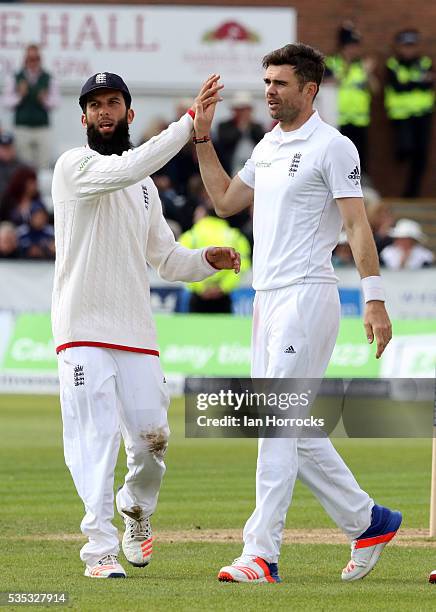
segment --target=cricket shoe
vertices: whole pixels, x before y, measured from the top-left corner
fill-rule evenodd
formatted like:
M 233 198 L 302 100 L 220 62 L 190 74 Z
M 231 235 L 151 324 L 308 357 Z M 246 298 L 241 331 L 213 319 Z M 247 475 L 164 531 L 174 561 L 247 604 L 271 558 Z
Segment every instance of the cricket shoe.
M 382 506 L 374 505 L 372 512 L 372 521 L 370 527 L 358 538 L 351 543 L 351 558 L 349 562 L 342 572 L 342 580 L 347 581 L 352 581 L 364 578 L 375 566 L 386 544 L 394 538 L 402 522 L 402 515 L 400 512 L 391 510 Z
M 281 579 L 278 574 L 278 565 L 275 563 L 268 563 L 263 559 L 254 555 L 243 555 L 233 561 L 232 565 L 221 568 L 218 575 L 218 580 L 222 582 L 253 583 L 280 583 Z
M 85 571 L 84 576 L 92 578 L 126 578 L 126 574 L 124 569 L 119 563 L 116 555 L 110 554 L 101 558 L 95 565 L 91 566 L 87 565 Z
M 122 548 L 125 556 L 129 563 L 136 567 L 145 567 L 150 563 L 152 556 L 152 545 L 153 541 L 152 530 L 149 517 L 144 517 L 141 509 L 138 505 L 128 509 L 124 509 L 119 511 L 125 522 L 125 530 L 122 541 Z

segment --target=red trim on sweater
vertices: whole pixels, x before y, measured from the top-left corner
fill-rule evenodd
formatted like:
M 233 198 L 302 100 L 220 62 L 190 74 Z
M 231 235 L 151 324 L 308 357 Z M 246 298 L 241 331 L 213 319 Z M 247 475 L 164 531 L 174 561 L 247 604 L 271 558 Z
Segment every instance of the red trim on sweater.
M 195 119 L 195 111 L 193 109 L 189 109 L 187 112 L 187 114 L 188 114 L 193 118 L 191 119 Z
M 80 341 L 66 343 L 61 345 L 56 348 L 56 353 L 58 353 L 65 349 L 70 348 L 84 346 L 93 347 L 106 348 L 125 351 L 146 354 L 157 356 L 159 357 L 159 351 L 151 349 L 147 349 L 120 345 L 101 342 Z

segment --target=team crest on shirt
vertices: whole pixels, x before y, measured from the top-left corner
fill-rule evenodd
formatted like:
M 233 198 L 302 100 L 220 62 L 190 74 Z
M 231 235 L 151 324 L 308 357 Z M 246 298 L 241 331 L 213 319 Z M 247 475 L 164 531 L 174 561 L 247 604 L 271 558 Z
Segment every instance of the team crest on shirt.
M 290 163 L 288 171 L 288 176 L 293 177 L 294 177 L 298 170 L 301 161 L 302 155 L 302 153 L 298 152 L 293 155 L 293 156 Z
M 361 176 L 359 167 L 356 165 L 354 169 L 349 173 L 348 178 L 354 182 L 354 185 L 358 185 L 360 181 Z

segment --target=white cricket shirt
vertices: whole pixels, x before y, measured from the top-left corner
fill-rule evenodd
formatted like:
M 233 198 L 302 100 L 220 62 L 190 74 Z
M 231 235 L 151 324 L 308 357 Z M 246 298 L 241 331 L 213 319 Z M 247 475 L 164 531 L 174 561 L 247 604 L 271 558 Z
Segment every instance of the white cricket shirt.
M 116 155 L 104 156 L 87 147 L 72 149 L 61 156 L 55 166 L 52 191 L 54 205 L 56 254 L 54 287 L 52 301 L 52 327 L 57 352 L 71 346 L 101 346 L 158 355 L 155 325 L 152 318 L 147 263 L 156 268 L 161 277 L 170 280 L 196 281 L 202 280 L 216 271 L 205 259 L 205 250 L 189 250 L 178 244 L 164 218 L 157 190 L 149 175 L 161 167 L 183 147 L 191 136 L 193 121 L 188 114 L 166 130 L 138 148 Z
M 270 290 L 294 284 L 311 283 L 337 283 L 331 260 L 332 251 L 337 244 L 342 225 L 342 220 L 334 198 L 361 197 L 359 156 L 353 143 L 334 128 L 322 121 L 316 110 L 308 121 L 295 131 L 283 132 L 278 125 L 259 142 L 239 175 L 243 182 L 254 189 L 253 233 L 254 237 L 253 264 L 253 287 L 257 290 Z

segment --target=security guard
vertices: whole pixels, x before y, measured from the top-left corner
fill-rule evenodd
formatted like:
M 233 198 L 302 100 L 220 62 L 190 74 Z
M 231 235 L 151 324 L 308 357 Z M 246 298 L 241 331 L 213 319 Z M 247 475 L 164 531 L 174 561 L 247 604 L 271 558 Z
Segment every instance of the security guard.
M 403 192 L 403 197 L 416 197 L 420 195 L 422 179 L 427 165 L 430 141 L 431 123 L 434 104 L 434 73 L 430 57 L 420 54 L 419 49 L 420 36 L 418 30 L 403 30 L 395 35 L 395 54 L 387 59 L 386 66 L 385 109 L 394 129 L 395 147 L 395 154 L 397 161 L 401 162 L 405 161 L 409 163 L 409 172 Z
M 246 237 L 238 229 L 234 228 L 224 219 L 218 218 L 207 202 L 197 208 L 194 214 L 195 222 L 191 229 L 179 236 L 179 243 L 188 248 L 196 249 L 203 245 L 209 244 L 208 240 L 213 238 L 214 244 L 233 246 L 241 254 L 241 274 L 249 269 L 251 264 L 250 258 L 251 252 L 250 245 Z M 216 274 L 211 282 L 206 279 L 202 281 L 188 284 L 191 294 L 189 305 L 189 312 L 214 313 L 231 313 L 231 298 L 230 294 L 240 283 L 240 278 L 231 271 L 222 270 Z
M 352 23 L 346 22 L 338 31 L 338 54 L 326 57 L 326 73 L 325 80 L 334 80 L 338 86 L 338 127 L 341 133 L 350 138 L 358 150 L 360 158 L 362 171 L 367 172 L 368 128 L 370 124 L 371 101 L 373 93 L 377 91 L 379 86 L 378 81 L 374 74 L 375 62 L 370 58 L 361 58 L 361 36 Z

